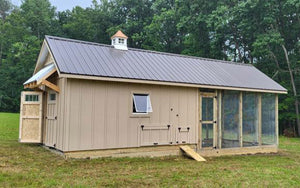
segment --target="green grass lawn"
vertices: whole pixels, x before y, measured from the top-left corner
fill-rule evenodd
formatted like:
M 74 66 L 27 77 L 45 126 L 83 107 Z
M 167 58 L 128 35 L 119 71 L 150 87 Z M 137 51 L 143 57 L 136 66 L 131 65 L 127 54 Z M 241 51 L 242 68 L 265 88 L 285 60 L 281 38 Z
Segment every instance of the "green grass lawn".
M 66 160 L 59 156 L 50 152 L 39 146 L 30 144 L 21 144 L 17 142 L 19 114 L 0 113 L 0 187 L 95 187 L 103 186 L 122 187 L 156 187 L 160 186 L 167 187 L 262 187 L 300 187 L 300 139 L 296 138 L 280 138 L 280 150 L 279 154 L 234 156 L 207 158 L 207 162 L 201 163 L 181 157 L 141 158 L 110 158 L 87 160 Z

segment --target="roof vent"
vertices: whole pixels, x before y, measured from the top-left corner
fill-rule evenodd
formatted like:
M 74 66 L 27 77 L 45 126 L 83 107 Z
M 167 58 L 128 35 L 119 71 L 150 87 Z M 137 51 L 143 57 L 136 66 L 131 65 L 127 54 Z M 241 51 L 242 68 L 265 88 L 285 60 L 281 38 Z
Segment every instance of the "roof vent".
M 112 46 L 113 45 L 115 49 L 126 50 L 128 50 L 127 45 L 127 41 L 128 37 L 123 33 L 121 32 L 123 31 L 118 30 L 111 38 L 112 42 Z

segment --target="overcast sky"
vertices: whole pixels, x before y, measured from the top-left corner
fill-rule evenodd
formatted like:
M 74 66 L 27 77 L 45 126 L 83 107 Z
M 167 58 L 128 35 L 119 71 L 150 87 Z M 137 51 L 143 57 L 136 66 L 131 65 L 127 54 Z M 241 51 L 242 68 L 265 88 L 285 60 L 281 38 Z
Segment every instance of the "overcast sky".
M 72 10 L 72 8 L 78 5 L 84 8 L 88 7 L 92 4 L 92 0 L 50 0 L 51 4 L 56 7 L 58 11 L 62 11 L 67 9 Z M 22 0 L 11 0 L 11 2 L 15 5 L 20 6 Z

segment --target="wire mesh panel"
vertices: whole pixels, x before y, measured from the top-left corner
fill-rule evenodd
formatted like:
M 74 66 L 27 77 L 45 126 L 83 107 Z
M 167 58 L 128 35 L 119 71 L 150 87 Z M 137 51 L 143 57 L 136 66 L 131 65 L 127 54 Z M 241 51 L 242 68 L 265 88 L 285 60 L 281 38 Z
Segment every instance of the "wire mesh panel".
M 202 124 L 202 147 L 213 147 L 213 124 Z
M 262 140 L 262 144 L 265 145 L 271 145 L 276 144 L 276 137 L 275 118 L 275 95 L 273 94 L 263 94 L 262 97 Z
M 239 131 L 239 92 L 237 91 L 224 91 L 222 97 L 222 148 L 227 148 L 238 147 L 240 146 L 239 141 L 239 136 L 240 138 Z
M 214 98 L 210 97 L 211 98 L 207 97 L 203 97 L 202 100 L 202 121 L 211 121 L 215 120 L 213 118 L 213 110 L 214 110 L 213 106 L 213 102 Z
M 243 121 L 243 129 L 242 127 L 243 133 L 243 146 L 246 147 L 254 146 L 258 146 L 258 96 L 256 93 L 244 92 L 243 95 Z

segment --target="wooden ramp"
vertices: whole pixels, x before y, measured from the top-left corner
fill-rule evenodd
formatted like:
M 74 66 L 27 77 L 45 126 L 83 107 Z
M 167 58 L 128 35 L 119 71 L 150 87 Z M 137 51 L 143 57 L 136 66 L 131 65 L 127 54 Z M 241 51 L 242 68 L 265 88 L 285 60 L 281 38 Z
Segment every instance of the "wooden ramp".
M 197 161 L 201 162 L 206 161 L 206 160 L 197 153 L 191 148 L 188 146 L 180 146 L 180 149 L 189 156 Z

